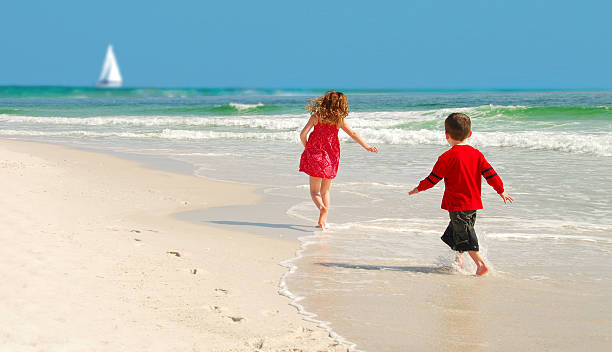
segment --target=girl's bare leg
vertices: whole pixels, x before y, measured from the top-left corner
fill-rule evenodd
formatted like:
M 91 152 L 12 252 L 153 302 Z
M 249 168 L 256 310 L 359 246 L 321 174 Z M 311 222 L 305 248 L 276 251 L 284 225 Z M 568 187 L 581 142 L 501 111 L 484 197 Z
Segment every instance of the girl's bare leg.
M 468 253 L 473 260 L 477 266 L 476 276 L 481 276 L 487 273 L 489 269 L 488 268 L 485 263 L 483 258 L 480 255 L 478 251 L 468 251 Z
M 315 205 L 320 211 L 322 213 L 327 210 L 324 204 L 323 199 L 321 194 L 322 180 L 324 179 L 310 176 L 310 194 L 313 201 Z M 321 226 L 321 219 L 319 219 L 319 226 Z
M 322 179 L 320 192 L 324 207 L 324 208 L 320 210 L 319 226 L 325 227 L 327 223 L 327 217 L 330 206 L 330 192 L 332 180 L 330 179 Z

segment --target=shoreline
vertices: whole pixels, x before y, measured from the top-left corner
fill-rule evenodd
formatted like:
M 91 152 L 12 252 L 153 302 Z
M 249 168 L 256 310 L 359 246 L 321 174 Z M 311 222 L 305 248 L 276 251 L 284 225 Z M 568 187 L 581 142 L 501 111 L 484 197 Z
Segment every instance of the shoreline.
M 2 316 L 15 326 L 14 331 L 1 337 L 2 344 L 16 349 L 37 348 L 47 349 L 66 348 L 98 350 L 163 350 L 182 349 L 221 351 L 262 350 L 346 351 L 347 347 L 337 343 L 322 329 L 304 319 L 280 293 L 279 280 L 287 270 L 279 265 L 287 258 L 293 258 L 299 246 L 298 242 L 177 220 L 175 214 L 188 210 L 252 204 L 260 200 L 253 186 L 214 181 L 178 173 L 156 170 L 146 163 L 129 160 L 102 152 L 93 152 L 52 144 L 2 139 L 0 143 L 0 170 L 6 180 L 2 205 L 5 209 L 3 239 L 7 261 L 2 270 L 9 283 L 4 289 L 8 307 Z M 84 328 L 93 322 L 95 329 Z
M 325 330 L 334 341 L 347 346 L 348 351 L 361 351 L 355 342 L 349 340 L 334 330 L 333 322 L 317 318 L 319 314 L 310 311 L 300 302 L 306 298 L 291 291 L 287 283 L 288 277 L 299 269 L 297 262 L 302 259 L 308 245 L 312 244 L 312 239 L 317 240 L 320 234 L 312 224 L 314 220 L 303 219 L 295 215 L 291 216 L 286 212 L 289 206 L 294 204 L 295 199 L 286 195 L 270 194 L 268 186 L 262 186 L 255 191 L 262 196 L 261 203 L 255 204 L 212 208 L 176 213 L 175 217 L 191 223 L 205 223 L 217 227 L 233 230 L 242 230 L 246 228 L 246 232 L 262 236 L 278 238 L 297 243 L 298 247 L 292 257 L 283 260 L 278 264 L 287 269 L 279 280 L 279 294 L 286 297 L 290 300 L 289 305 L 295 308 L 305 321 L 311 322 L 321 329 Z M 218 220 L 214 221 L 210 219 L 221 219 L 228 214 L 237 212 L 247 214 L 243 221 Z M 280 214 L 284 214 L 284 222 L 279 222 Z M 265 204 L 264 208 L 259 206 Z

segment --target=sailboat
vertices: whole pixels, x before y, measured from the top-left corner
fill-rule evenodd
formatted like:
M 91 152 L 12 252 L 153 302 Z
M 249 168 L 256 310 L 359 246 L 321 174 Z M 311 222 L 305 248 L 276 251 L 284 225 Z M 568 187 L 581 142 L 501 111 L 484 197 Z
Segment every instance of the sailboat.
M 109 45 L 107 49 L 105 60 L 102 69 L 98 82 L 98 87 L 121 87 L 122 83 L 122 77 L 120 73 L 116 58 L 114 54 L 112 45 Z

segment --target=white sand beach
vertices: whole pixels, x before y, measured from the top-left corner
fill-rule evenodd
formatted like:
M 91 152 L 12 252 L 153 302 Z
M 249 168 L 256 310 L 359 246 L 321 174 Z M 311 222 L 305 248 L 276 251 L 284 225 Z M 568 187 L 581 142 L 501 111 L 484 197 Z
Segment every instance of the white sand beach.
M 192 224 L 170 217 L 172 213 L 209 207 L 254 203 L 259 201 L 253 186 L 216 182 L 196 177 L 148 169 L 138 163 L 111 156 L 66 148 L 54 145 L 7 140 L 0 140 L 1 209 L 0 252 L 0 276 L 3 280 L 0 290 L 0 350 L 5 351 L 347 351 L 346 346 L 336 344 L 325 331 L 304 320 L 289 303 L 289 299 L 278 294 L 279 279 L 285 271 L 278 263 L 293 256 L 297 246 L 296 242 Z

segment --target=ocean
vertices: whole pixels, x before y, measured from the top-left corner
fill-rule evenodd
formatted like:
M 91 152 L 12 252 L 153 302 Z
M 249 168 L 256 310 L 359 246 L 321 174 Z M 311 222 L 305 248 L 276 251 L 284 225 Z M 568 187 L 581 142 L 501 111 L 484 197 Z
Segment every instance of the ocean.
M 352 345 L 354 351 L 433 351 L 608 350 L 612 344 L 612 169 L 612 91 L 567 92 L 563 91 L 473 91 L 397 90 L 381 91 L 345 90 L 351 111 L 346 121 L 369 143 L 378 146 L 380 154 L 368 153 L 340 131 L 342 154 L 339 173 L 332 186 L 329 228 L 325 233 L 311 226 L 319 216 L 308 194 L 308 177 L 297 170 L 302 149 L 298 134 L 308 118 L 303 105 L 324 90 L 288 89 L 168 89 L 146 88 L 106 89 L 67 87 L 0 87 L 0 137 L 46 142 L 135 156 L 165 158 L 189 164 L 197 176 L 260 185 L 265 202 L 274 203 L 263 220 L 247 222 L 251 209 L 223 221 L 210 221 L 220 226 L 241 224 L 244 230 L 293 238 L 301 244 L 296 257 L 282 262 L 289 270 L 281 280 L 282 291 L 308 319 L 316 320 L 336 338 Z M 450 112 L 463 112 L 472 118 L 473 135 L 468 142 L 482 151 L 504 181 L 506 191 L 517 200 L 509 206 L 484 182 L 483 187 L 484 210 L 478 212 L 476 227 L 483 256 L 493 271 L 478 279 L 468 257 L 466 271 L 453 267 L 453 254 L 439 239 L 448 222 L 448 213 L 440 209 L 443 184 L 409 198 L 408 192 L 428 175 L 438 156 L 449 148 L 444 138 L 443 121 Z

